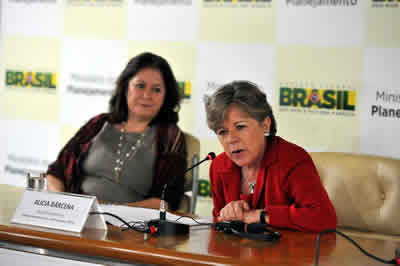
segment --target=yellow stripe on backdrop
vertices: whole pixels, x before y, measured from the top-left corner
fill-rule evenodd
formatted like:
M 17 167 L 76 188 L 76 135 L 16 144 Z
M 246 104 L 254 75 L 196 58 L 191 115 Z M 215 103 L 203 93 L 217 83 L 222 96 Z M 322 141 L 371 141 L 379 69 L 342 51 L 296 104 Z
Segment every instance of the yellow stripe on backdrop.
M 2 104 L 0 107 L 0 112 L 3 117 L 11 119 L 21 119 L 50 121 L 57 122 L 59 118 L 59 83 L 57 78 L 59 71 L 59 66 L 60 44 L 59 40 L 51 38 L 25 37 L 4 37 L 4 48 L 6 52 L 4 55 L 4 68 L 5 78 L 3 91 Z
M 96 2 L 95 0 L 92 4 L 84 3 L 85 1 L 65 1 L 64 20 L 64 34 L 67 36 L 83 36 L 91 38 L 110 39 L 126 39 L 128 30 L 127 25 L 127 10 L 126 1 L 112 1 L 119 4 L 114 4 L 102 1 Z
M 280 46 L 277 51 L 277 79 L 274 108 L 278 124 L 278 134 L 306 148 L 314 150 L 326 149 L 352 152 L 359 151 L 359 104 L 357 95 L 360 90 L 362 65 L 363 65 L 363 50 L 359 48 L 304 46 L 290 45 L 292 46 Z
M 273 1 L 252 1 L 254 2 L 243 1 L 215 3 L 215 1 L 206 1 L 201 1 L 202 5 L 199 12 L 200 29 L 199 36 L 200 40 L 209 41 L 237 42 L 240 43 L 273 43 L 275 40 L 275 31 L 276 27 L 275 22 L 275 9 Z
M 400 47 L 400 31 L 399 27 L 400 23 L 400 7 L 395 8 L 391 8 L 379 9 L 369 7 L 367 14 L 367 22 L 366 22 L 368 30 L 366 33 L 366 47 Z M 399 7 L 399 2 L 395 4 Z

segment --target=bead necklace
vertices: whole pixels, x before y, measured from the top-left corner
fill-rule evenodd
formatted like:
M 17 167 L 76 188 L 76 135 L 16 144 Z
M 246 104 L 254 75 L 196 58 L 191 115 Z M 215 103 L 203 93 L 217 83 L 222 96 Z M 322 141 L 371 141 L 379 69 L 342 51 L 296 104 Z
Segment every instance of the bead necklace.
M 123 143 L 126 137 L 125 128 L 125 123 L 121 126 L 120 132 L 120 136 L 118 145 L 116 153 L 117 155 L 116 164 L 114 169 L 115 175 L 115 179 L 116 183 L 120 184 L 120 175 L 123 169 L 125 163 L 131 159 L 137 152 L 139 148 L 143 145 L 144 145 L 144 138 L 146 135 L 145 133 L 141 133 L 139 138 L 136 141 L 126 153 L 124 156 L 121 151 L 122 149 Z

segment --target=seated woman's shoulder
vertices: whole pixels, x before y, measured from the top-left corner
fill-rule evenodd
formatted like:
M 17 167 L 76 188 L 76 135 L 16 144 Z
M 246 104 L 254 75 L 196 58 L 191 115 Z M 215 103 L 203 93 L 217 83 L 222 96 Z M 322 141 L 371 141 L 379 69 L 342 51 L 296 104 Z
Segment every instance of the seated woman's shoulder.
M 277 144 L 278 149 L 277 150 L 278 156 L 282 159 L 288 159 L 298 161 L 310 158 L 310 157 L 306 150 L 302 147 L 292 142 L 286 140 L 281 137 L 277 137 L 276 136 L 278 145 Z
M 101 113 L 96 115 L 91 119 L 96 119 L 109 118 L 110 116 L 110 114 L 108 113 Z
M 102 113 L 98 114 L 94 116 L 91 117 L 87 122 L 88 124 L 97 122 L 98 121 L 104 119 L 108 119 L 110 117 L 109 113 Z
M 222 152 L 215 157 L 212 162 L 217 165 L 227 167 L 231 165 L 232 163 L 232 162 L 229 158 L 225 152 Z

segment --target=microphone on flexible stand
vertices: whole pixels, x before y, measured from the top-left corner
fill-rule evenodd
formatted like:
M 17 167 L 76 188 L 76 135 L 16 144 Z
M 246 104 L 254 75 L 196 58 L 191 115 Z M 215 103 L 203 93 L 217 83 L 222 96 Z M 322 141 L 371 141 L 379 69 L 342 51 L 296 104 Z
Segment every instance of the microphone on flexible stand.
M 167 187 L 167 183 L 166 183 L 163 188 L 160 199 L 160 220 L 164 220 L 166 219 L 165 204 L 165 192 Z M 189 171 L 196 167 L 205 161 L 209 160 L 213 160 L 216 156 L 214 152 L 210 152 L 205 158 L 197 163 L 191 167 L 184 171 L 183 175 L 184 175 Z
M 165 203 L 165 192 L 167 185 L 166 183 L 163 188 L 162 193 L 160 199 L 160 220 L 166 220 L 166 216 Z
M 168 235 L 185 234 L 189 233 L 189 225 L 171 221 L 166 220 L 165 197 L 165 192 L 167 188 L 167 182 L 163 187 L 160 199 L 160 215 L 159 219 L 151 220 L 147 223 L 148 227 L 150 228 L 151 232 L 156 232 L 160 235 Z M 205 161 L 209 160 L 213 160 L 216 156 L 214 152 L 210 152 L 205 158 L 191 167 L 184 171 L 183 175 L 185 174 Z

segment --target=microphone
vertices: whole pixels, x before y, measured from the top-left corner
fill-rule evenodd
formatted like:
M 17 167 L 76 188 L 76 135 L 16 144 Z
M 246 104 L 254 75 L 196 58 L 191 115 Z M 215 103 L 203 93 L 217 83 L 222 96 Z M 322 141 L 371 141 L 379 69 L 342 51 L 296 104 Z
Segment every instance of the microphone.
M 167 185 L 166 183 L 163 188 L 162 193 L 160 199 L 160 220 L 166 220 L 166 216 L 165 203 L 165 192 Z
M 165 200 L 165 192 L 167 188 L 167 183 L 166 183 L 163 188 L 160 199 L 160 220 L 166 220 Z M 183 175 L 187 173 L 189 171 L 206 161 L 211 160 L 213 160 L 216 156 L 214 152 L 209 152 L 207 156 L 202 160 L 197 163 L 184 171 L 183 174 Z
M 249 223 L 251 224 L 247 224 L 246 231 L 249 233 L 261 233 L 265 232 L 265 230 L 267 226 L 266 224 L 258 223 Z
M 244 222 L 237 220 L 231 221 L 218 222 L 214 224 L 215 230 L 218 231 L 230 234 L 234 234 L 246 238 L 267 241 L 275 241 L 281 239 L 281 234 L 278 232 L 269 230 L 265 224 L 258 223 L 254 223 L 246 224 Z
M 211 160 L 215 159 L 216 156 L 214 152 L 209 152 L 207 156 L 205 158 L 194 165 L 186 170 L 185 170 L 183 174 L 185 174 L 189 171 L 196 167 L 205 161 L 209 160 L 213 161 Z
M 188 225 L 170 221 L 166 220 L 165 197 L 165 192 L 169 183 L 166 183 L 163 188 L 160 198 L 160 215 L 158 220 L 151 220 L 148 222 L 148 226 L 154 228 L 150 230 L 152 231 L 156 230 L 158 234 L 163 235 L 167 235 L 184 234 L 189 233 L 189 227 Z M 209 160 L 213 160 L 216 156 L 214 152 L 210 152 L 205 158 L 189 168 L 184 171 L 183 175 L 204 162 Z

